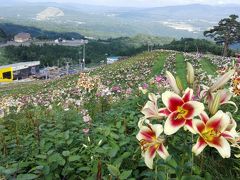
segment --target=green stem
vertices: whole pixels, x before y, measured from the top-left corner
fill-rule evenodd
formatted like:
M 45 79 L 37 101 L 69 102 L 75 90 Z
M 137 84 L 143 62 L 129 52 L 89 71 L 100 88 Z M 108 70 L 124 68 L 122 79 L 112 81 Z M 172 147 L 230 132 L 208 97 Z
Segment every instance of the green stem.
M 192 162 L 191 175 L 193 175 L 193 171 L 194 161 L 194 155 L 192 151 L 191 156 Z M 191 138 L 193 138 L 191 139 L 192 143 L 190 144 L 193 144 L 193 140 L 194 140 L 193 137 L 193 133 Z
M 170 179 L 168 178 L 168 174 L 167 169 L 165 164 L 165 168 L 164 168 L 166 176 L 166 180 Z
M 156 177 L 158 177 L 157 173 L 158 175 L 158 171 L 157 167 L 158 167 L 156 162 L 155 169 L 155 180 L 159 179 Z M 158 163 L 158 160 L 157 161 Z

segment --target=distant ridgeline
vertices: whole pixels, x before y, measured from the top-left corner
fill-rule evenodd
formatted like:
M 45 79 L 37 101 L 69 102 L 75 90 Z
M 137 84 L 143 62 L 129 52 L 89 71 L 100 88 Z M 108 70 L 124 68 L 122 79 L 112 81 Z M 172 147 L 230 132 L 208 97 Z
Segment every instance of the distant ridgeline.
M 236 44 L 232 44 L 230 47 L 230 48 L 239 52 L 240 52 L 240 43 L 234 43 Z
M 32 38 L 33 37 L 34 37 L 38 39 L 49 39 L 51 40 L 56 39 L 60 37 L 64 39 L 69 40 L 73 38 L 76 39 L 81 39 L 85 37 L 80 34 L 75 32 L 56 32 L 48 31 L 33 27 L 27 26 L 18 25 L 9 23 L 0 23 L 0 29 L 2 29 L 6 34 L 9 38 L 11 38 L 15 35 L 22 32 L 30 33 Z M 1 30 L 0 32 L 1 34 Z

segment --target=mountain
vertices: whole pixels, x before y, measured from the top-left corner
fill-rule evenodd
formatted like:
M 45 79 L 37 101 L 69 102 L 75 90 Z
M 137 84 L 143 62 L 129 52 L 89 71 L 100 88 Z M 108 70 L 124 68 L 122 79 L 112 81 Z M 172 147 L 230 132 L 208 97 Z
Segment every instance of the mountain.
M 157 36 L 164 36 L 178 38 L 184 37 L 203 38 L 203 31 L 217 24 L 219 20 L 232 14 L 240 15 L 240 5 L 234 5 L 222 6 L 218 5 L 214 6 L 195 4 L 190 5 L 174 6 L 150 8 L 133 8 L 117 7 L 95 6 L 79 4 L 63 3 L 23 3 L 25 2 L 8 5 L 0 4 L 0 23 L 10 23 L 39 28 L 47 31 L 68 32 L 76 32 L 88 36 L 98 38 L 104 38 L 126 36 L 133 36 L 137 34 L 147 34 Z M 37 19 L 41 19 L 43 21 L 37 21 Z M 50 10 L 49 7 L 53 7 Z

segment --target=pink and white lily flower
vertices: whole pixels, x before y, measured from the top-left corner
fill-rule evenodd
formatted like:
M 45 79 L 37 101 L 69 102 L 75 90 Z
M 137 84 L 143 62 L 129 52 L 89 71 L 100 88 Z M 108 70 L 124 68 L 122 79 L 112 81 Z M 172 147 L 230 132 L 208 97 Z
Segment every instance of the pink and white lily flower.
M 238 110 L 238 108 L 236 104 L 237 103 L 235 103 L 232 101 L 229 100 L 231 99 L 233 95 L 229 90 L 224 89 L 219 92 L 220 94 L 220 99 L 221 97 L 220 102 L 221 105 L 226 104 L 230 104 L 234 106 L 235 108 L 235 112 L 239 111 Z
M 163 128 L 162 125 L 158 124 L 153 125 L 150 123 L 146 123 L 146 126 L 144 125 L 139 126 L 141 127 L 139 132 L 136 137 L 140 142 L 142 153 L 143 156 L 145 161 L 145 163 L 151 170 L 153 167 L 153 160 L 155 157 L 157 152 L 161 158 L 166 159 L 169 155 L 169 154 L 164 145 L 164 139 L 159 135 L 163 132 Z
M 233 138 L 234 135 L 229 131 L 227 131 L 228 125 L 229 127 L 230 120 L 229 116 L 221 111 L 218 111 L 216 114 L 209 119 L 208 115 L 205 112 L 200 114 L 201 120 L 196 120 L 193 122 L 193 126 L 195 130 L 200 136 L 197 141 L 197 143 L 193 146 L 192 150 L 196 155 L 200 154 L 207 145 L 211 147 L 216 148 L 217 150 L 223 158 L 229 158 L 231 153 L 230 145 L 227 140 Z
M 160 109 L 158 108 L 157 101 L 159 97 L 152 93 L 148 93 L 150 94 L 148 96 L 150 101 L 147 102 L 143 108 L 141 112 L 145 115 L 145 118 L 150 119 L 160 119 L 165 116 L 168 115 L 169 115 L 169 113 L 167 110 L 166 113 L 164 108 L 160 108 Z
M 225 113 L 229 116 L 230 120 L 230 121 L 226 129 L 227 132 L 231 134 L 230 135 L 228 138 L 226 137 L 228 141 L 232 143 L 233 144 L 235 144 L 239 139 L 240 141 L 240 135 L 238 131 L 237 133 L 236 127 L 237 129 L 237 124 L 235 120 L 233 118 L 231 113 L 229 112 Z
M 182 98 L 178 95 L 172 92 L 168 91 L 162 94 L 162 100 L 166 108 L 161 111 L 162 113 L 167 112 L 166 114 L 168 117 L 165 123 L 164 128 L 164 132 L 166 135 L 170 135 L 176 133 L 180 128 L 184 126 L 193 133 L 195 133 L 193 128 L 192 127 L 192 121 L 193 117 L 197 116 L 202 112 L 204 111 L 204 106 L 202 103 L 195 101 L 191 100 L 193 99 L 193 90 L 189 88 L 187 88 Z

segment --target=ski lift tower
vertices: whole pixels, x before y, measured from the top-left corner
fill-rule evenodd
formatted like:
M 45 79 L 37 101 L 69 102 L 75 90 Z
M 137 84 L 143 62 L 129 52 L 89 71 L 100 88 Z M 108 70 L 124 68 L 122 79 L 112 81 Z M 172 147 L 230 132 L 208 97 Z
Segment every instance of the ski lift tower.
M 82 70 L 86 69 L 85 68 L 85 64 L 86 50 L 86 45 L 88 42 L 88 40 L 83 40 L 83 61 Z

